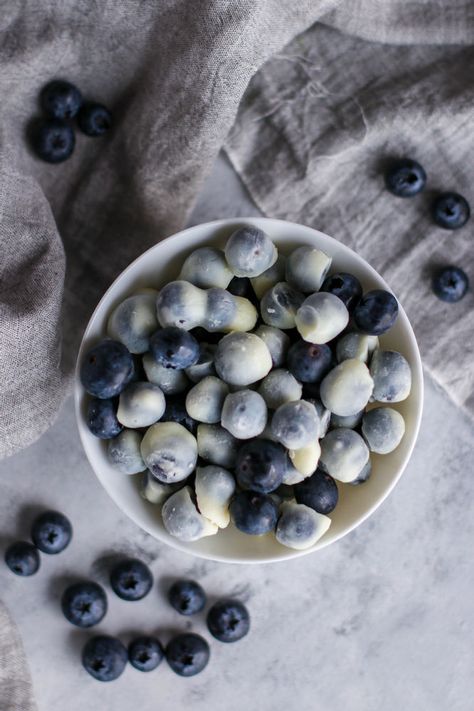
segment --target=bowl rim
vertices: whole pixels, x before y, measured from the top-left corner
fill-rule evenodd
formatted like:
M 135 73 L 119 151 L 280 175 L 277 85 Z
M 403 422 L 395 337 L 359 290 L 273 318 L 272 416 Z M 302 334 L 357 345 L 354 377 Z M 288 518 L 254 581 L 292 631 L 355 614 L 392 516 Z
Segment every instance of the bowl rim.
M 406 332 L 413 350 L 414 362 L 410 362 L 413 381 L 416 377 L 419 389 L 419 396 L 416 402 L 414 424 L 411 430 L 411 440 L 395 477 L 375 502 L 350 525 L 333 538 L 325 540 L 325 536 L 314 546 L 304 550 L 288 549 L 288 553 L 277 557 L 245 558 L 220 554 L 211 554 L 201 550 L 192 550 L 192 545 L 171 537 L 167 539 L 160 537 L 152 527 L 136 520 L 135 516 L 126 510 L 103 480 L 94 463 L 95 458 L 89 446 L 90 435 L 86 428 L 81 410 L 81 404 L 84 390 L 80 381 L 80 367 L 82 356 L 97 314 L 108 300 L 110 293 L 119 281 L 135 268 L 136 263 L 144 260 L 149 253 L 158 249 L 167 243 L 184 238 L 192 238 L 193 232 L 200 232 L 204 229 L 212 231 L 231 226 L 239 227 L 248 224 L 264 229 L 272 224 L 284 225 L 289 228 L 304 228 L 348 251 L 364 264 L 364 268 L 382 284 L 386 290 L 394 293 L 383 277 L 360 255 L 350 247 L 327 234 L 309 225 L 275 218 L 252 216 L 219 219 L 187 227 L 157 242 L 135 258 L 110 284 L 99 301 L 91 315 L 85 328 L 77 354 L 74 376 L 74 404 L 76 423 L 83 448 L 93 472 L 108 495 L 121 512 L 133 521 L 136 525 L 161 543 L 198 558 L 220 562 L 251 565 L 287 561 L 317 552 L 338 541 L 353 531 L 365 521 L 378 509 L 391 493 L 399 481 L 407 466 L 418 438 L 423 413 L 424 395 L 424 385 L 422 361 L 416 337 L 409 319 L 402 305 L 398 299 L 399 311 L 404 315 L 406 323 Z M 182 250 L 187 252 L 191 245 Z

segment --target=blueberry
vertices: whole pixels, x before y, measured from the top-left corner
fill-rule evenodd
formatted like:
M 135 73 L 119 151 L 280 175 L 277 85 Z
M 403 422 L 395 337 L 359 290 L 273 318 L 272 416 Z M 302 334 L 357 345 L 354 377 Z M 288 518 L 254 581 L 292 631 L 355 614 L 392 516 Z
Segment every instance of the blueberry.
M 323 514 L 319 514 L 313 509 L 303 504 L 296 503 L 289 501 L 285 501 L 280 505 L 281 514 L 277 526 L 275 534 L 276 540 L 283 545 L 298 550 L 303 550 L 312 546 L 324 535 L 331 525 L 331 519 Z
M 223 251 L 212 247 L 200 247 L 190 253 L 184 262 L 178 277 L 178 281 L 186 281 L 202 289 L 217 287 L 226 289 L 233 278 L 233 274 L 228 265 Z
M 102 135 L 108 131 L 112 124 L 112 117 L 110 111 L 103 105 L 96 103 L 88 102 L 83 105 L 78 114 L 78 126 L 83 133 L 90 137 L 97 137 Z
M 82 104 L 82 95 L 78 88 L 69 82 L 62 80 L 53 80 L 44 86 L 40 94 L 40 100 L 41 108 L 47 116 L 57 119 L 71 119 L 77 114 Z
M 73 130 L 68 124 L 61 120 L 57 119 L 41 119 L 36 122 L 32 129 L 31 138 L 32 147 L 39 158 L 46 162 L 54 164 L 62 162 L 66 160 L 72 155 L 75 145 L 75 136 Z
M 433 278 L 432 287 L 435 294 L 440 300 L 450 303 L 454 303 L 462 299 L 465 295 L 469 288 L 469 280 L 467 274 L 460 268 L 452 266 L 448 266 L 439 270 Z
M 374 353 L 370 365 L 370 374 L 373 380 L 373 390 L 371 398 L 372 401 L 386 402 L 400 402 L 406 399 L 409 395 L 411 390 L 412 378 L 410 365 L 403 355 L 395 351 L 388 351 L 377 349 Z
M 175 422 L 183 426 L 194 435 L 197 429 L 197 423 L 187 412 L 185 404 L 185 398 L 178 396 L 171 396 L 166 398 L 166 408 L 160 422 Z
M 144 672 L 148 672 L 153 670 L 158 667 L 162 660 L 164 655 L 163 647 L 157 638 L 149 636 L 142 636 L 131 641 L 128 648 L 128 658 L 131 665 L 138 670 Z
M 320 426 L 318 413 L 313 405 L 303 400 L 299 400 L 282 404 L 274 413 L 271 424 L 271 430 L 274 437 L 282 444 L 290 450 L 299 450 L 309 445 L 313 442 L 318 439 Z
M 286 450 L 280 444 L 264 439 L 256 438 L 246 443 L 238 450 L 235 469 L 237 481 L 242 488 L 264 493 L 268 493 L 276 489 L 283 481 L 287 464 Z
M 388 190 L 393 194 L 399 197 L 412 197 L 422 191 L 426 183 L 426 173 L 420 164 L 415 161 L 408 159 L 400 159 L 391 164 L 385 174 L 385 184 Z
M 36 573 L 40 566 L 40 556 L 36 547 L 29 542 L 19 541 L 10 545 L 7 549 L 5 555 L 5 562 L 12 572 L 19 576 L 30 576 Z
M 459 194 L 452 192 L 447 192 L 439 195 L 435 200 L 432 207 L 432 213 L 434 221 L 441 227 L 450 230 L 458 229 L 464 226 L 470 218 L 470 209 L 469 204 L 465 198 Z
M 238 641 L 248 634 L 250 627 L 250 617 L 247 608 L 239 601 L 231 599 L 225 599 L 217 602 L 210 608 L 207 617 L 207 623 L 210 633 L 218 640 L 222 642 L 229 643 Z
M 51 554 L 57 554 L 63 551 L 69 544 L 72 538 L 72 526 L 69 520 L 61 513 L 54 511 L 46 511 L 39 515 L 33 523 L 31 533 L 32 540 L 38 549 L 44 553 Z
M 99 681 L 106 682 L 115 680 L 123 673 L 128 659 L 127 651 L 123 644 L 118 639 L 108 636 L 103 635 L 90 638 L 83 648 L 82 657 L 82 664 L 86 671 L 93 677 Z
M 251 535 L 262 535 L 275 530 L 278 514 L 278 507 L 271 496 L 255 491 L 239 491 L 233 498 L 230 505 L 230 511 L 232 519 L 236 527 L 244 533 Z
M 371 335 L 381 335 L 387 332 L 394 324 L 398 315 L 398 303 L 395 297 L 390 292 L 383 290 L 373 290 L 364 295 L 354 310 L 354 316 L 355 322 L 360 330 Z
M 93 435 L 101 439 L 111 439 L 117 436 L 123 430 L 123 426 L 118 420 L 116 415 L 119 402 L 111 398 L 105 399 L 92 398 L 89 403 L 87 410 L 86 421 L 88 428 Z
M 256 277 L 268 269 L 276 262 L 278 254 L 275 246 L 267 234 L 260 229 L 252 226 L 248 226 L 237 230 L 229 237 L 225 247 L 225 256 L 228 264 L 235 275 L 241 277 Z
M 291 329 L 295 327 L 295 321 L 296 313 L 304 301 L 304 295 L 296 290 L 285 282 L 279 282 L 269 289 L 263 296 L 261 300 L 260 309 L 262 318 L 265 324 L 281 329 Z
M 328 277 L 321 286 L 321 291 L 331 293 L 341 299 L 351 314 L 362 296 L 363 291 L 360 281 L 353 275 L 349 273 L 341 272 Z
M 189 580 L 181 580 L 174 583 L 171 587 L 168 593 L 168 598 L 171 605 L 176 611 L 183 615 L 191 615 L 201 611 L 204 607 L 206 603 L 206 596 L 202 587 L 196 582 Z
M 141 454 L 147 467 L 155 477 L 165 484 L 176 483 L 185 479 L 194 471 L 196 465 L 198 452 L 196 439 L 186 428 L 175 422 L 160 422 L 151 426 L 146 432 L 141 443 Z
M 165 527 L 169 534 L 183 541 L 188 542 L 195 541 L 203 537 L 216 534 L 218 530 L 218 526 L 201 514 L 196 505 L 195 500 L 195 493 L 190 486 L 185 486 L 173 494 L 167 499 L 162 507 L 162 519 Z
M 246 277 L 233 277 L 233 278 L 226 289 L 233 295 L 248 298 L 255 299 L 255 295 L 251 286 L 250 278 Z
M 314 474 L 294 486 L 294 492 L 296 501 L 309 507 L 322 514 L 327 514 L 334 510 L 338 502 L 338 488 L 335 480 L 328 474 L 318 468 Z
M 153 577 L 149 567 L 139 560 L 135 559 L 125 559 L 114 566 L 110 574 L 110 582 L 113 590 L 121 599 L 129 601 L 135 601 L 144 598 L 149 592 L 153 584 Z
M 96 625 L 104 618 L 108 607 L 106 594 L 103 588 L 95 582 L 81 582 L 72 585 L 67 588 L 62 595 L 61 604 L 62 611 L 67 620 L 72 624 L 82 628 L 87 628 Z
M 173 369 L 182 370 L 198 362 L 200 352 L 200 347 L 198 342 L 191 334 L 184 330 L 177 327 L 170 326 L 157 331 L 150 337 L 150 350 L 155 361 L 165 367 Z
M 299 340 L 292 345 L 288 351 L 287 362 L 288 369 L 296 379 L 303 383 L 319 383 L 334 365 L 334 358 L 330 347 L 326 344 L 314 344 Z
M 87 352 L 84 357 L 80 370 L 80 377 L 83 387 L 92 395 L 101 399 L 108 399 L 119 395 L 134 376 L 135 368 L 132 356 L 124 345 L 112 340 L 105 340 Z
M 251 390 L 240 390 L 226 396 L 223 406 L 221 416 L 221 424 L 226 429 L 236 438 L 244 440 L 260 435 L 265 428 L 267 421 L 267 408 L 264 398 L 258 393 Z
M 107 450 L 107 456 L 110 463 L 113 467 L 124 474 L 129 475 L 138 473 L 143 471 L 147 468 L 143 460 L 141 453 L 141 448 L 142 436 L 137 430 L 129 429 L 124 429 L 118 436 L 108 441 Z
M 208 643 L 199 635 L 191 633 L 187 633 L 178 635 L 170 640 L 166 648 L 166 658 L 169 665 L 174 672 L 179 675 L 185 677 L 193 676 L 201 672 L 207 666 L 210 655 L 210 651 Z

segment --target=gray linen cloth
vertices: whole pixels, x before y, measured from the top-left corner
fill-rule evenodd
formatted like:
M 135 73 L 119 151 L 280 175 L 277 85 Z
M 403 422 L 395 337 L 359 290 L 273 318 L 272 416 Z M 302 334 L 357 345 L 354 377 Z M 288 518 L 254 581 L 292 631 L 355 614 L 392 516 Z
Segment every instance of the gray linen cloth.
M 33 692 L 28 668 L 19 634 L 13 621 L 2 603 L 0 601 L 0 711 L 35 711 L 36 707 L 33 696 Z

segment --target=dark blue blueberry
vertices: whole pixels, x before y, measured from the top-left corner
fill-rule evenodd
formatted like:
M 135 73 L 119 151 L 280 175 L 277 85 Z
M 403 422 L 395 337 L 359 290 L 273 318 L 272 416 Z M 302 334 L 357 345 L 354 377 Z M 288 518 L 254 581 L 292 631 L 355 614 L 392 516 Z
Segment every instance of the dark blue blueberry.
M 314 474 L 294 486 L 294 492 L 297 503 L 303 504 L 322 514 L 327 514 L 334 510 L 338 502 L 338 489 L 335 480 L 328 474 L 318 468 Z
M 97 680 L 104 682 L 112 681 L 118 678 L 124 672 L 128 657 L 126 647 L 116 638 L 104 635 L 91 638 L 84 646 L 82 654 L 82 664 L 86 671 Z
M 370 335 L 381 335 L 387 332 L 394 324 L 398 315 L 398 303 L 395 297 L 390 292 L 383 290 L 373 290 L 364 295 L 355 309 L 354 314 L 354 319 L 357 326 L 361 331 Z
M 112 117 L 110 112 L 105 106 L 96 103 L 88 102 L 83 105 L 78 114 L 78 126 L 83 133 L 90 137 L 97 137 L 102 135 L 108 131 L 112 125 Z
M 317 345 L 300 340 L 292 344 L 287 355 L 287 366 L 289 370 L 296 379 L 303 383 L 319 383 L 334 366 L 334 357 L 330 348 L 327 344 Z
M 162 646 L 158 639 L 150 636 L 144 636 L 132 640 L 128 648 L 128 657 L 131 665 L 140 671 L 145 672 L 151 671 L 158 667 L 162 660 L 164 655 L 164 651 Z
M 96 625 L 104 618 L 108 607 L 106 594 L 103 588 L 95 582 L 81 582 L 69 586 L 64 592 L 61 601 L 61 605 L 62 611 L 67 620 L 72 624 L 82 628 L 87 628 Z
M 86 420 L 87 425 L 91 433 L 95 436 L 101 439 L 110 439 L 115 437 L 123 430 L 123 426 L 118 420 L 116 416 L 118 402 L 113 399 L 103 399 L 93 398 L 88 405 Z
M 448 266 L 438 271 L 433 279 L 432 288 L 437 297 L 443 301 L 450 303 L 456 302 L 462 299 L 465 295 L 469 288 L 469 280 L 467 274 L 460 268 L 452 266 Z
M 255 491 L 244 490 L 235 494 L 230 505 L 230 513 L 235 526 L 244 533 L 251 535 L 262 535 L 275 530 L 278 516 L 278 506 L 271 496 Z
M 198 342 L 194 336 L 187 331 L 178 327 L 170 326 L 157 331 L 150 337 L 150 350 L 153 357 L 156 362 L 167 368 L 182 370 L 194 364 L 198 361 L 200 353 L 200 347 Z
M 31 130 L 31 144 L 33 149 L 37 156 L 46 162 L 55 164 L 60 163 L 66 160 L 72 155 L 75 145 L 75 137 L 73 129 L 64 121 L 57 119 L 42 119 L 35 122 Z
M 343 302 L 351 314 L 362 296 L 363 291 L 360 281 L 353 275 L 349 273 L 341 272 L 328 277 L 323 283 L 320 291 L 332 293 Z
M 124 345 L 112 340 L 105 340 L 87 352 L 84 356 L 80 371 L 81 383 L 88 393 L 100 399 L 107 399 L 112 398 L 120 394 L 135 375 L 135 368 L 132 356 Z
M 181 580 L 174 583 L 171 587 L 168 594 L 168 598 L 171 605 L 176 611 L 183 615 L 192 615 L 202 610 L 206 603 L 206 596 L 202 587 L 196 582 L 189 580 Z
M 139 560 L 135 559 L 125 559 L 113 567 L 110 576 L 110 580 L 112 588 L 117 595 L 124 600 L 132 601 L 139 600 L 146 596 L 149 592 L 153 584 L 153 577 L 149 567 Z
M 43 87 L 40 96 L 40 104 L 42 109 L 47 116 L 58 119 L 71 119 L 77 114 L 82 104 L 82 95 L 78 88 L 69 82 L 62 80 L 53 80 Z
M 10 545 L 7 549 L 5 555 L 5 562 L 12 572 L 19 576 L 30 576 L 36 573 L 40 566 L 40 556 L 36 547 L 29 542 L 19 541 Z
M 435 200 L 432 207 L 432 213 L 434 221 L 441 227 L 450 230 L 458 229 L 464 226 L 470 218 L 470 208 L 466 199 L 462 196 L 453 192 L 448 192 L 439 195 Z
M 427 177 L 425 172 L 421 165 L 415 161 L 408 159 L 400 159 L 391 164 L 385 174 L 385 185 L 390 192 L 399 197 L 412 197 L 422 191 L 425 186 Z
M 62 514 L 56 511 L 46 511 L 39 515 L 33 523 L 31 533 L 32 540 L 38 549 L 44 553 L 51 554 L 57 554 L 63 551 L 69 544 L 72 538 L 73 530 L 70 521 Z
M 205 639 L 196 634 L 191 633 L 179 634 L 168 643 L 165 654 L 167 661 L 172 670 L 177 674 L 184 677 L 188 677 L 193 676 L 201 672 L 207 666 L 210 655 L 210 651 L 209 646 Z
M 211 634 L 218 640 L 222 642 L 229 643 L 238 641 L 244 637 L 248 632 L 250 628 L 250 616 L 245 606 L 240 601 L 229 599 L 224 599 L 214 604 L 208 612 L 207 621 L 208 628 Z
M 164 422 L 172 421 L 180 424 L 190 431 L 192 434 L 196 434 L 198 424 L 187 412 L 185 405 L 185 398 L 179 395 L 175 396 L 166 396 L 166 407 L 165 412 L 159 421 Z
M 276 489 L 282 483 L 287 467 L 287 457 L 285 449 L 279 444 L 269 440 L 255 438 L 245 443 L 239 450 L 237 454 L 235 470 L 238 483 L 242 488 L 264 493 L 268 493 Z

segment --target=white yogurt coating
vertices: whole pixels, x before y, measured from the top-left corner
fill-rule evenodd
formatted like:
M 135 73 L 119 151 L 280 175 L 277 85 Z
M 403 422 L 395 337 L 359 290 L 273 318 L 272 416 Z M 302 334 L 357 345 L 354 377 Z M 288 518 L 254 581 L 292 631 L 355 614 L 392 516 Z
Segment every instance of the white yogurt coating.
M 143 471 L 147 468 L 141 454 L 141 445 L 142 437 L 140 433 L 132 429 L 124 429 L 118 436 L 108 441 L 107 452 L 107 456 L 110 463 L 113 467 L 124 474 L 130 475 L 138 473 Z
M 191 388 L 187 394 L 185 402 L 187 413 L 194 419 L 199 422 L 210 424 L 214 424 L 220 422 L 224 401 L 229 392 L 228 385 L 215 376 L 207 376 Z
M 293 250 L 287 259 L 286 264 L 286 280 L 293 288 L 304 293 L 310 293 L 319 291 L 330 268 L 332 263 L 332 258 L 320 250 L 307 245 L 303 245 Z
M 330 422 L 331 428 L 337 428 L 343 427 L 345 428 L 354 429 L 358 427 L 362 421 L 364 410 L 362 410 L 354 415 L 344 416 L 340 416 L 333 413 L 331 415 Z
M 195 488 L 197 503 L 200 513 L 220 528 L 226 528 L 230 522 L 230 514 L 229 509 L 230 501 L 236 489 L 236 484 L 233 474 L 222 467 L 211 465 L 204 467 L 198 467 L 196 471 Z
M 349 321 L 349 313 L 343 302 L 334 294 L 323 292 L 318 292 L 307 297 L 297 311 L 295 319 L 295 325 L 303 340 L 319 345 L 327 343 L 339 335 L 345 328 Z
M 159 386 L 165 395 L 177 394 L 185 391 L 189 386 L 189 380 L 183 370 L 177 370 L 169 368 L 157 363 L 149 352 L 143 356 L 142 361 L 146 376 L 150 383 Z
M 366 407 L 374 388 L 374 383 L 366 365 L 357 359 L 350 359 L 342 362 L 328 373 L 321 383 L 320 392 L 321 400 L 325 407 L 335 414 L 341 416 L 348 416 L 355 415 Z
M 279 282 L 285 281 L 286 259 L 285 255 L 279 254 L 275 263 L 268 269 L 258 276 L 250 279 L 252 287 L 258 299 L 261 299 L 265 293 Z
M 129 428 L 140 428 L 147 427 L 156 422 L 161 418 L 165 411 L 166 405 L 164 394 L 158 386 L 148 382 L 131 382 L 119 396 L 119 404 L 117 412 L 117 418 L 120 423 Z
M 304 550 L 314 545 L 327 531 L 331 524 L 331 520 L 328 516 L 318 513 L 307 506 L 289 501 L 285 501 L 280 506 L 281 515 L 278 521 L 275 535 L 278 542 L 283 545 L 298 550 Z
M 191 542 L 199 539 L 203 537 L 216 534 L 218 530 L 217 525 L 209 520 L 198 511 L 192 499 L 192 490 L 190 486 L 186 486 L 181 489 L 170 496 L 163 505 L 162 510 L 162 517 L 163 523 L 168 533 L 182 541 L 187 542 Z
M 184 370 L 184 371 L 191 382 L 197 383 L 207 376 L 211 375 L 215 375 L 214 360 L 216 345 L 202 342 L 200 344 L 200 353 L 198 361 Z
M 238 277 L 257 277 L 268 269 L 276 262 L 278 254 L 277 250 L 270 238 L 264 231 L 258 228 L 250 226 L 246 226 L 235 231 L 228 239 L 225 246 L 225 257 L 234 275 Z
M 253 332 L 266 343 L 271 355 L 273 367 L 276 368 L 280 367 L 284 364 L 289 347 L 291 342 L 289 336 L 280 329 L 271 326 L 261 325 Z
M 329 428 L 331 419 L 331 413 L 323 404 L 319 399 L 312 398 L 307 400 L 309 402 L 314 406 L 318 415 L 319 419 L 319 431 L 318 438 L 320 439 L 325 436 Z
M 223 250 L 212 247 L 200 247 L 192 252 L 184 261 L 178 280 L 182 280 L 187 281 L 203 289 L 214 287 L 226 288 L 234 276 L 227 263 Z
M 403 417 L 399 412 L 392 408 L 388 407 L 377 407 L 365 413 L 362 419 L 362 434 L 368 446 L 371 451 L 380 454 L 388 454 L 398 447 L 405 432 L 405 422 Z
M 131 353 L 138 354 L 145 353 L 149 347 L 149 337 L 159 328 L 156 312 L 156 292 L 151 289 L 152 293 L 140 293 L 130 296 L 122 302 L 112 311 L 107 324 L 107 332 L 110 337 L 124 344 Z
M 186 479 L 194 470 L 196 465 L 198 452 L 196 439 L 186 428 L 176 422 L 158 422 L 150 427 L 146 432 L 141 443 L 141 454 L 147 467 L 155 477 L 164 483 L 175 483 Z
M 316 439 L 303 448 L 287 451 L 292 464 L 303 476 L 305 478 L 313 473 L 318 466 L 321 453 L 321 448 L 319 440 Z
M 289 460 L 283 479 L 283 485 L 292 486 L 304 480 L 308 475 L 303 474 L 299 470 L 295 468 L 290 460 Z
M 229 322 L 222 330 L 223 332 L 240 331 L 250 331 L 255 327 L 258 317 L 258 313 L 256 308 L 249 300 L 244 297 L 236 296 L 232 295 L 236 306 L 235 316 Z
M 224 336 L 218 344 L 215 356 L 215 368 L 219 377 L 230 385 L 243 386 L 249 385 L 265 377 L 272 368 L 272 361 L 270 352 L 264 341 L 254 334 L 236 332 Z
M 302 449 L 318 438 L 320 425 L 318 416 L 315 408 L 312 404 L 302 400 L 288 402 L 280 406 L 274 413 L 271 424 L 272 432 L 279 442 L 289 449 L 294 450 Z
M 150 472 L 146 471 L 144 474 L 140 484 L 140 495 L 148 502 L 156 505 L 163 504 L 166 499 L 176 490 L 176 486 L 168 484 L 165 484 L 157 480 Z
M 254 391 L 246 389 L 235 392 L 227 395 L 223 405 L 222 412 L 221 425 L 233 435 L 237 439 L 244 440 L 259 436 L 265 428 L 267 423 L 267 406 L 262 396 L 258 393 Z
M 240 445 L 239 441 L 235 438 L 225 429 L 219 425 L 200 424 L 197 428 L 197 444 L 199 456 L 210 463 L 225 467 L 234 467 L 236 460 L 237 450 Z
M 336 347 L 336 356 L 339 363 L 348 359 L 358 359 L 367 364 L 373 353 L 379 346 L 379 341 L 378 336 L 362 334 L 353 332 L 343 335 L 338 341 Z
M 411 370 L 407 361 L 403 355 L 397 352 L 377 349 L 374 354 L 370 363 L 370 373 L 374 382 L 372 401 L 387 402 L 399 402 L 404 400 L 409 396 L 411 389 Z
M 268 325 L 281 329 L 291 329 L 295 327 L 295 320 L 296 314 L 304 299 L 304 294 L 293 289 L 290 285 L 285 282 L 278 282 L 265 293 L 261 299 L 260 304 L 260 310 L 263 321 Z
M 175 326 L 186 330 L 190 330 L 201 325 L 205 321 L 207 309 L 207 296 L 206 291 L 195 286 L 189 282 L 182 280 L 176 280 L 165 285 L 160 291 L 156 301 L 156 305 L 158 320 L 162 327 Z
M 344 483 L 348 483 L 357 479 L 363 469 L 369 460 L 369 449 L 361 436 L 353 430 L 345 428 L 339 428 L 329 432 L 321 441 L 321 451 L 320 466 L 335 479 Z
M 302 385 L 287 369 L 274 369 L 263 379 L 258 390 L 259 394 L 263 397 L 268 408 L 275 410 L 285 403 L 300 400 L 302 395 Z

